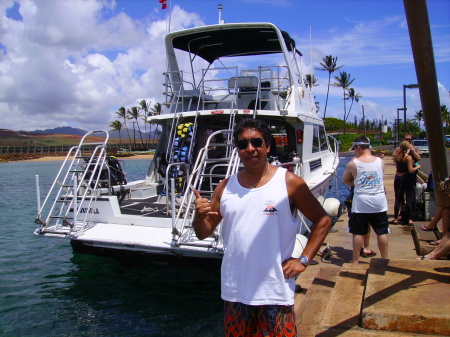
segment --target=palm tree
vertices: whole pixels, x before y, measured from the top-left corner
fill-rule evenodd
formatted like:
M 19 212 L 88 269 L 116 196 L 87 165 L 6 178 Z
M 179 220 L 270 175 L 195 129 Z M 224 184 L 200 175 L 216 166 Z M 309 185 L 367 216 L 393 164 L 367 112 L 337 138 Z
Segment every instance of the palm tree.
M 153 115 L 160 115 L 162 111 L 162 105 L 161 103 L 157 103 L 153 106 L 154 107 L 150 109 L 152 113 L 150 114 Z
M 134 119 L 136 121 L 140 137 L 142 146 L 143 149 L 144 147 L 144 146 L 142 138 L 142 134 L 140 130 L 139 121 L 138 121 L 141 116 L 141 114 L 138 108 L 139 107 L 132 107 L 131 110 L 128 110 L 128 114 L 130 119 Z M 135 146 L 136 148 L 136 144 L 134 144 Z
M 125 127 L 127 131 L 129 142 L 130 148 L 131 150 L 131 139 L 128 128 L 126 123 L 127 117 L 127 113 L 124 107 L 120 107 L 116 114 L 123 119 L 123 127 Z
M 418 120 L 419 124 L 419 131 L 420 129 L 420 124 L 423 119 L 423 110 L 416 111 L 416 114 L 413 116 Z
M 309 87 L 312 91 L 313 86 L 318 86 L 318 84 L 314 84 L 319 80 L 317 79 L 316 79 L 314 75 L 308 73 L 304 79 L 305 84 L 307 88 Z M 317 101 L 315 101 L 316 113 L 318 113 L 320 109 L 320 103 Z M 313 97 L 316 98 L 316 96 Z
M 351 76 L 345 72 L 340 72 L 340 76 L 339 77 L 335 76 L 335 80 L 336 82 L 332 85 L 343 88 L 343 92 L 344 98 L 343 97 L 344 103 L 344 138 L 346 134 L 346 125 L 345 127 L 347 114 L 346 111 L 346 93 L 348 89 L 348 87 L 352 84 L 355 79 L 351 79 Z
M 333 73 L 342 67 L 343 67 L 343 65 L 339 66 L 337 66 L 337 58 L 339 57 L 332 57 L 332 55 L 328 55 L 323 58 L 323 63 L 319 64 L 323 67 L 321 68 L 315 68 L 318 70 L 323 71 L 327 71 L 329 76 L 328 80 L 327 91 L 326 101 L 324 110 L 324 114 L 323 118 L 327 117 L 326 116 L 327 103 L 328 101 L 330 84 L 331 78 L 331 74 Z
M 348 119 L 352 106 L 355 100 L 358 104 L 360 98 L 362 98 L 362 97 L 359 93 L 355 94 L 355 92 L 354 88 L 349 88 L 347 94 L 347 98 L 345 99 L 351 99 L 351 104 L 349 110 L 347 114 L 346 119 Z
M 119 132 L 120 146 L 121 147 L 122 147 L 121 132 L 123 126 L 121 122 L 118 120 L 114 120 L 116 121 L 110 122 L 112 123 L 108 126 L 113 129 L 110 131 L 117 131 Z
M 149 102 L 148 104 L 146 100 L 142 100 L 139 102 L 140 108 L 143 112 L 143 116 L 142 118 L 144 122 L 144 132 L 146 133 L 147 118 L 149 115 Z M 148 140 L 146 140 L 146 144 L 148 147 Z
M 162 112 L 162 104 L 160 103 L 155 103 L 153 107 L 153 108 L 150 109 L 149 115 L 153 116 L 156 115 L 160 115 Z M 160 133 L 161 132 L 157 132 L 158 136 Z M 149 132 L 149 136 L 150 138 L 150 133 L 152 132 Z
M 312 89 L 314 85 L 315 86 L 319 86 L 315 83 L 319 80 L 317 79 L 316 79 L 314 75 L 310 74 L 306 74 L 306 77 L 304 79 L 305 84 L 307 88 L 309 88 L 308 87 Z

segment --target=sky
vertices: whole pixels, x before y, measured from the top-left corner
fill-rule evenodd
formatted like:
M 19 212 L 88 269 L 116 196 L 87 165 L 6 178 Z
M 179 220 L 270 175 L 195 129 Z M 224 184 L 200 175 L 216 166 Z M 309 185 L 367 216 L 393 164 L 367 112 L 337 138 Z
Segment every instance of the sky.
M 354 79 L 352 86 L 362 98 L 353 107 L 348 121 L 361 118 L 363 109 L 367 119 L 386 120 L 390 126 L 396 117 L 398 108 L 403 108 L 403 85 L 417 83 L 403 0 L 168 0 L 170 8 L 162 10 L 157 0 L 0 0 L 0 128 L 27 131 L 67 126 L 88 130 L 99 129 L 109 130 L 109 124 L 117 118 L 116 111 L 122 106 L 129 109 L 143 99 L 155 103 L 165 101 L 162 94 L 165 68 L 164 37 L 170 27 L 170 31 L 218 23 L 218 4 L 223 4 L 222 19 L 226 22 L 271 22 L 289 33 L 303 54 L 306 73 L 313 71 L 318 80 L 315 94 L 321 108 L 319 115 L 323 116 L 329 73 L 316 70 L 327 54 L 338 58 L 337 64 Z M 450 0 L 427 0 L 441 104 L 450 107 Z M 342 88 L 331 87 L 326 116 L 343 118 Z M 418 89 L 406 89 L 407 119 L 413 119 L 415 113 L 422 109 Z M 332 83 L 339 72 L 332 74 Z

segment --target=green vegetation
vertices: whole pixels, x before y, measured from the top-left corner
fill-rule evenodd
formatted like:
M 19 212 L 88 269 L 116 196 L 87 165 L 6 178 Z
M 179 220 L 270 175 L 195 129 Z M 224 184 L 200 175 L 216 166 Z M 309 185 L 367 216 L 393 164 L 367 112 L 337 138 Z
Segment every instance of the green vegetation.
M 148 123 L 147 119 L 151 116 L 161 114 L 162 110 L 162 106 L 161 103 L 157 103 L 150 109 L 150 103 L 145 100 L 141 100 L 139 103 L 139 106 L 132 107 L 126 111 L 125 107 L 120 107 L 118 111 L 116 112 L 117 116 L 123 120 L 123 123 L 118 120 L 112 121 L 109 127 L 113 129 L 111 131 L 119 131 L 119 141 L 122 145 L 122 137 L 121 132 L 124 127 L 127 131 L 128 141 L 128 149 L 149 148 L 150 145 L 154 145 L 154 139 L 143 139 L 140 127 L 139 120 L 143 120 L 145 133 L 147 132 L 146 129 Z M 127 123 L 131 118 L 133 125 L 133 137 L 131 137 Z M 136 142 L 135 128 L 135 124 L 137 125 L 140 141 L 139 147 Z M 138 141 L 139 144 L 139 138 Z

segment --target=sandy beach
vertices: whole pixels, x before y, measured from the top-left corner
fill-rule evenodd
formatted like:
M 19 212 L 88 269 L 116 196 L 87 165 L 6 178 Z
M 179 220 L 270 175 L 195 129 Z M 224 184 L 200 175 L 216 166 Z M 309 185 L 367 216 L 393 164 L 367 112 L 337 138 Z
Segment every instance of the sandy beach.
M 34 161 L 62 161 L 66 158 L 63 156 L 50 156 L 46 157 L 42 157 L 33 159 L 25 159 L 20 161 L 27 161 L 25 162 Z M 119 157 L 117 158 L 121 160 L 130 159 L 151 159 L 153 158 L 153 154 L 135 154 L 137 155 L 132 155 L 125 157 Z M 73 159 L 73 156 L 68 158 Z

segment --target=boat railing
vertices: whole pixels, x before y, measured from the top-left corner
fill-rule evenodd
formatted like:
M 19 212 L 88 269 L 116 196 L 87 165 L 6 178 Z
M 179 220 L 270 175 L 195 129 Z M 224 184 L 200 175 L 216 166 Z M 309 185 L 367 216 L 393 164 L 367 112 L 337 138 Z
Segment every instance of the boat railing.
M 243 70 L 241 73 L 247 76 L 255 76 L 259 79 L 260 85 L 257 103 L 258 103 L 257 109 L 262 110 L 268 105 L 269 110 L 279 110 L 286 109 L 292 86 L 292 81 L 290 77 L 290 72 L 286 66 L 259 66 L 258 69 L 252 70 Z
M 327 136 L 328 138 L 332 140 L 332 142 L 328 141 L 329 145 L 329 148 L 330 152 L 334 153 L 334 158 L 332 166 L 334 170 L 336 170 L 339 162 L 339 143 L 337 139 L 333 136 Z M 331 143 L 333 143 L 333 147 L 331 147 Z
M 200 246 L 220 250 L 222 242 L 220 224 L 215 230 L 213 234 L 207 239 L 200 241 L 196 238 L 194 230 L 192 226 L 192 221 L 195 214 L 195 196 L 192 189 L 196 189 L 204 197 L 210 199 L 214 190 L 221 180 L 228 178 L 230 175 L 238 171 L 240 162 L 237 152 L 232 140 L 232 130 L 221 130 L 213 133 L 209 136 L 205 146 L 200 151 L 193 169 L 192 173 L 189 177 L 185 194 L 181 202 L 177 217 L 174 221 L 173 226 L 173 239 L 176 245 Z M 227 155 L 220 158 L 211 158 L 208 151 L 219 147 L 224 148 Z M 223 136 L 224 142 L 220 143 L 214 141 L 219 134 Z
M 187 111 L 211 110 L 238 109 L 253 110 L 254 114 L 258 110 L 279 110 L 286 109 L 292 89 L 292 81 L 287 66 L 260 66 L 254 70 L 247 69 L 239 71 L 239 67 L 218 67 L 202 69 L 201 77 L 198 85 L 184 79 L 186 73 L 182 71 L 165 72 L 165 85 L 166 104 L 172 113 Z
M 89 132 L 83 137 L 78 145 L 71 148 L 68 153 L 56 176 L 46 197 L 39 211 L 35 222 L 41 224 L 40 233 L 68 234 L 72 232 L 76 232 L 79 220 L 84 224 L 90 221 L 89 219 L 92 215 L 91 210 L 98 196 L 98 187 L 101 182 L 110 183 L 111 179 L 109 169 L 106 164 L 106 147 L 110 134 L 106 131 L 100 130 Z M 87 137 L 91 136 L 99 133 L 104 134 L 104 142 L 87 142 Z M 43 213 L 52 197 L 54 198 L 44 219 Z M 82 208 L 89 211 L 84 212 L 84 216 L 80 219 L 79 218 Z
M 237 105 L 236 84 L 231 87 L 230 78 L 236 78 L 238 75 L 238 67 L 213 67 L 215 68 L 202 69 L 202 76 L 200 82 L 200 87 L 202 91 L 209 94 L 211 98 L 207 100 L 202 100 L 199 109 L 205 110 L 205 108 L 212 109 L 230 109 L 230 111 L 237 108 Z M 218 74 L 218 76 L 210 76 L 210 74 Z
M 174 162 L 166 166 L 166 175 L 167 179 L 165 181 L 164 186 L 167 196 L 183 195 L 183 190 L 176 191 L 176 189 L 174 185 L 175 179 L 187 179 L 189 170 L 189 165 L 184 162 Z M 176 205 L 172 197 L 169 203 L 169 198 L 166 198 L 166 205 L 167 215 L 175 212 Z M 171 177 L 173 170 L 179 172 L 181 171 L 185 173 L 181 175 L 177 174 L 176 177 Z

